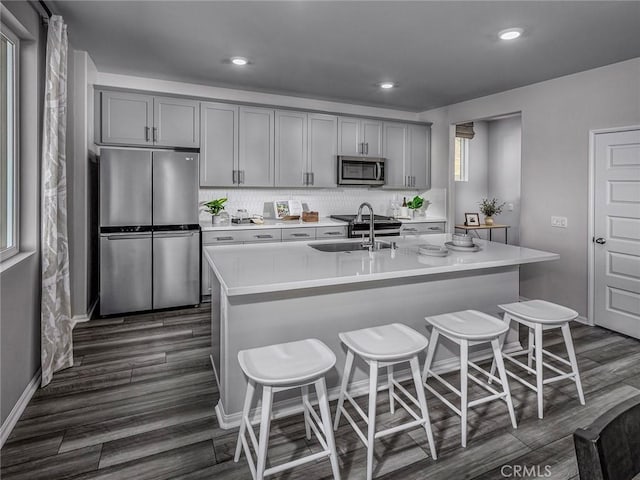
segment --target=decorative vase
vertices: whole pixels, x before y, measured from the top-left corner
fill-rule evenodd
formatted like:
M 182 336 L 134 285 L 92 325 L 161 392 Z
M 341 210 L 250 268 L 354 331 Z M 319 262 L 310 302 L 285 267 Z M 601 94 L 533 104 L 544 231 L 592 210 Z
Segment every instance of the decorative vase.
M 494 225 L 494 219 L 490 216 L 485 216 L 485 217 L 484 221 L 485 225 L 489 225 L 490 226 Z
M 219 215 L 212 215 L 212 224 L 215 225 L 220 225 L 222 222 L 222 217 Z

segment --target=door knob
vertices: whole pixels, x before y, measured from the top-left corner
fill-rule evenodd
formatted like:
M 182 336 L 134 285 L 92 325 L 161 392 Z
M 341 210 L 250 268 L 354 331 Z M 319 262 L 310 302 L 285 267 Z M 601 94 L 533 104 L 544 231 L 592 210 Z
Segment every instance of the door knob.
M 594 240 L 594 242 L 598 244 L 603 245 L 607 242 L 606 241 L 604 238 L 600 237 Z

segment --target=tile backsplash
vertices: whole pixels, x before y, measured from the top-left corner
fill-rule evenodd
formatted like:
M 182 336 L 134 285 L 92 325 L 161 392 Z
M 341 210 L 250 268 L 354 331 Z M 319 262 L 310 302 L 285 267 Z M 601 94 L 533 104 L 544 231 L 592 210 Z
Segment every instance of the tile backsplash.
M 223 197 L 228 197 L 226 211 L 233 215 L 239 208 L 244 208 L 251 214 L 262 214 L 264 202 L 270 202 L 278 200 L 297 200 L 308 204 L 310 210 L 318 211 L 320 216 L 324 217 L 334 214 L 355 214 L 360 204 L 365 201 L 371 204 L 376 214 L 391 215 L 391 201 L 402 201 L 403 197 L 410 199 L 417 195 L 415 191 L 348 188 L 324 189 L 267 189 L 233 188 L 223 189 L 208 188 L 199 190 L 200 203 Z M 446 217 L 446 189 L 432 189 L 418 194 L 432 203 L 426 212 L 428 216 Z M 201 209 L 200 220 L 210 220 L 210 216 Z

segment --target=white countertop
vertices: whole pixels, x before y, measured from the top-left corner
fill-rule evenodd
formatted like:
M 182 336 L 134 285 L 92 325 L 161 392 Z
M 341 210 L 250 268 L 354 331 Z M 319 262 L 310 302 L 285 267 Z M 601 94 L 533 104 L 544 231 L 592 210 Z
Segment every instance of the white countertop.
M 202 231 L 242 230 L 247 229 L 278 228 L 324 227 L 341 226 L 345 226 L 348 224 L 342 221 L 333 219 L 328 217 L 321 217 L 318 222 L 303 222 L 300 220 L 285 221 L 283 220 L 265 219 L 263 224 L 233 224 L 221 226 L 213 226 L 211 222 L 200 222 Z M 403 223 L 418 223 L 441 222 L 446 222 L 447 220 L 441 217 L 432 217 L 428 216 L 415 219 L 399 219 Z
M 481 240 L 475 240 L 482 250 L 473 253 L 451 251 L 447 257 L 427 257 L 418 255 L 418 246 L 425 243 L 440 245 L 451 239 L 451 234 L 411 236 L 396 237 L 398 248 L 393 259 L 391 249 L 374 252 L 370 259 L 369 251 L 339 252 L 321 252 L 310 247 L 309 243 L 335 243 L 326 241 L 253 244 L 249 245 L 209 246 L 203 249 L 211 267 L 220 281 L 224 292 L 229 296 L 273 292 L 425 275 L 517 265 L 559 259 L 558 254 Z M 356 240 L 348 239 L 340 242 L 352 242 Z

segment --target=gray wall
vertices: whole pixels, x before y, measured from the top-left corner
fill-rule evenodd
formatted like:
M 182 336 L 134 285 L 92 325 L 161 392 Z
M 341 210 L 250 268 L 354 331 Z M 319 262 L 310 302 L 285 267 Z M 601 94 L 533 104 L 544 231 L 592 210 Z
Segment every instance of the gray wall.
M 495 219 L 497 223 L 510 225 L 508 239 L 510 244 L 519 245 L 519 238 L 521 191 L 521 118 L 520 115 L 488 122 L 488 198 L 496 198 L 501 202 L 506 202 L 503 212 Z M 503 241 L 503 230 L 495 230 L 493 234 L 493 240 Z M 509 210 L 509 204 L 513 205 L 513 210 Z
M 477 121 L 474 124 L 474 130 L 475 134 L 473 139 L 469 140 L 468 175 L 468 181 L 464 182 L 455 182 L 455 199 L 454 203 L 456 224 L 463 224 L 465 219 L 464 214 L 468 212 L 471 213 L 479 213 L 479 207 L 478 202 L 484 197 L 488 196 L 489 159 L 488 158 L 488 126 L 487 122 Z M 482 222 L 482 215 L 480 219 Z
M 40 368 L 40 275 L 39 232 L 39 173 L 42 120 L 41 111 L 43 102 L 45 35 L 38 16 L 27 2 L 8 2 L 2 4 L 3 21 L 13 27 L 14 20 L 23 26 L 24 30 L 18 33 L 21 38 L 21 80 L 27 84 L 21 84 L 21 107 L 20 132 L 21 136 L 20 193 L 20 247 L 24 257 L 21 261 L 9 268 L 4 265 L 0 278 L 0 415 L 3 424 L 21 394 Z
M 541 298 L 561 303 L 575 309 L 582 315 L 587 315 L 587 301 L 588 191 L 588 178 L 589 130 L 594 129 L 640 124 L 640 57 L 631 60 L 421 113 L 421 119 L 434 122 L 432 133 L 433 163 L 448 162 L 447 167 L 440 165 L 432 170 L 433 186 L 449 184 L 452 155 L 451 125 L 473 119 L 491 118 L 510 113 L 522 112 L 522 126 L 521 245 L 559 253 L 561 257 L 558 261 L 526 266 L 521 269 L 521 295 L 531 298 Z M 568 229 L 552 228 L 550 222 L 551 215 L 568 216 Z

